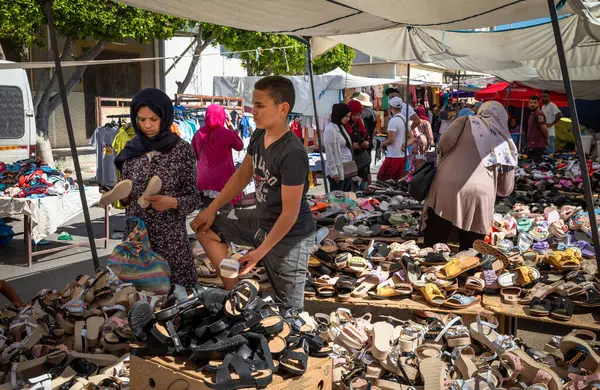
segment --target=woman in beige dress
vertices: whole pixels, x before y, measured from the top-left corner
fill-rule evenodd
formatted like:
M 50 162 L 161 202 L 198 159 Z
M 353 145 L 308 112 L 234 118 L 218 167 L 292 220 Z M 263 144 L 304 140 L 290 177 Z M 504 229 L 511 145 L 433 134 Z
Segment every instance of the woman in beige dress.
M 488 101 L 480 107 L 476 116 L 460 117 L 449 126 L 440 138 L 437 171 L 424 205 L 423 221 L 425 246 L 431 247 L 436 243 L 446 243 L 453 228 L 457 228 L 461 251 L 471 248 L 475 240 L 484 238 L 492 224 L 496 195 L 507 196 L 512 192 L 514 184 L 514 171 L 518 161 L 517 149 L 511 138 L 508 128 L 508 114 L 502 105 L 495 101 Z

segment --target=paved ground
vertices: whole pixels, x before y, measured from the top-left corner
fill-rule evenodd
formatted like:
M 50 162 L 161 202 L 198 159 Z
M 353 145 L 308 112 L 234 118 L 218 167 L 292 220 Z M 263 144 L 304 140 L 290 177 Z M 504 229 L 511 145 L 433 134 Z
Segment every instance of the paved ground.
M 57 253 L 35 257 L 33 266 L 29 269 L 25 255 L 23 236 L 17 236 L 9 246 L 0 249 L 0 278 L 9 280 L 23 298 L 27 299 L 33 297 L 43 288 L 57 289 L 65 286 L 78 275 L 84 273 L 93 273 L 94 269 L 89 248 L 81 247 Z M 572 329 L 567 326 L 556 326 L 529 321 L 520 320 L 518 336 L 522 338 L 533 347 L 541 349 L 552 335 L 562 335 L 567 333 Z M 39 246 L 33 249 L 41 250 L 67 245 L 57 240 L 59 232 L 66 231 L 73 236 L 74 242 L 87 242 L 86 232 L 83 214 L 66 223 L 57 233 L 47 238 L 52 244 L 48 246 Z M 94 207 L 90 209 L 94 233 L 97 238 L 102 237 L 104 230 L 103 218 L 104 212 L 102 208 Z M 125 217 L 123 212 L 119 210 L 112 210 L 110 220 L 110 230 L 112 235 L 124 230 Z M 121 240 L 117 238 L 109 240 L 108 249 L 98 249 L 100 266 L 104 266 L 112 249 Z M 306 308 L 311 312 L 325 312 L 336 305 L 310 305 Z M 11 219 L 6 221 L 13 225 L 15 232 L 19 233 L 23 231 L 22 219 Z M 366 309 L 375 314 L 390 314 L 398 317 L 403 314 L 393 310 L 376 310 Z M 324 189 L 321 184 L 310 193 L 324 193 Z M 6 303 L 3 297 L 0 297 L 0 307 Z M 376 174 L 376 167 L 371 171 Z

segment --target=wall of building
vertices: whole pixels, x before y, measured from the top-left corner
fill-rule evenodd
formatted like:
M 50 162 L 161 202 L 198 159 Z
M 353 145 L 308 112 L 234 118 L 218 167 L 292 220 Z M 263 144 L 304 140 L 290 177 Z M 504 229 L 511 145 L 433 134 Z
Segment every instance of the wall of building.
M 357 76 L 376 78 L 381 78 L 392 79 L 396 78 L 395 69 L 395 64 L 390 62 L 385 63 L 375 63 L 357 64 L 353 64 L 350 73 Z
M 247 76 L 247 72 L 241 65 L 242 61 L 237 58 L 229 58 L 221 54 L 221 46 L 209 46 L 204 51 L 201 56 L 193 77 L 185 93 L 192 94 L 209 95 L 213 95 L 213 76 Z M 177 91 L 177 86 L 176 81 L 183 81 L 186 75 L 192 60 L 193 46 L 188 52 L 186 57 L 182 58 L 172 70 L 166 76 L 166 91 L 169 96 L 173 97 Z M 165 42 L 165 56 L 169 57 L 174 56 L 180 56 L 193 40 L 191 37 L 175 37 Z M 170 68 L 175 60 L 166 60 L 165 69 Z

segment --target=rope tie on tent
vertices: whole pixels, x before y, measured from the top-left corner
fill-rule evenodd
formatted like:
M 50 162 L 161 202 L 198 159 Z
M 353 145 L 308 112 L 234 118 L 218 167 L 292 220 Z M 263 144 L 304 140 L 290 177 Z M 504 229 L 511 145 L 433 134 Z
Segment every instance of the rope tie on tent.
M 287 55 L 285 47 L 284 49 L 282 49 L 284 56 L 285 59 L 287 72 L 289 72 L 290 68 L 289 70 L 289 65 Z

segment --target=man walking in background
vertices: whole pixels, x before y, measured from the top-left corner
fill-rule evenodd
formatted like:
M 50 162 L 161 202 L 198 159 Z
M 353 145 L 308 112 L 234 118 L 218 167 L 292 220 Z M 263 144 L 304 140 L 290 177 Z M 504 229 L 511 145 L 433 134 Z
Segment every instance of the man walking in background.
M 528 123 L 527 144 L 527 155 L 535 161 L 541 160 L 543 153 L 549 142 L 549 137 L 546 117 L 542 110 L 539 109 L 539 97 L 534 95 L 530 97 L 529 104 L 529 108 L 531 111 Z
M 557 105 L 550 101 L 550 92 L 546 90 L 542 92 L 542 97 L 543 107 L 541 108 L 546 118 L 547 123 L 546 124 L 548 130 L 549 140 L 549 144 L 546 149 L 546 153 L 551 154 L 555 154 L 555 141 L 556 137 L 555 128 L 555 124 L 559 122 L 563 115 Z

